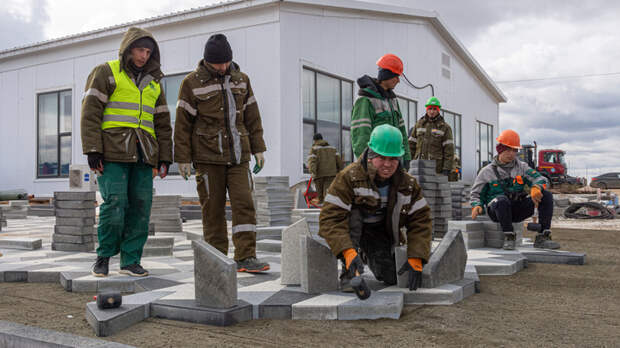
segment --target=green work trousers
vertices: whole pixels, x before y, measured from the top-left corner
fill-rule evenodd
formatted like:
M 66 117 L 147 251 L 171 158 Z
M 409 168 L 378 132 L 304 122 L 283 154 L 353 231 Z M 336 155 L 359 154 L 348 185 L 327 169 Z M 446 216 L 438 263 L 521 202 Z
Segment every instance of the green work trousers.
M 225 210 L 226 200 L 226 192 L 228 192 L 232 210 L 232 239 L 235 250 L 233 260 L 237 261 L 256 256 L 256 213 L 252 196 L 252 181 L 249 169 L 248 162 L 237 165 L 228 166 L 224 165 L 197 164 L 196 173 L 197 190 L 200 200 L 202 213 L 203 233 L 205 241 L 227 256 L 228 251 L 228 236 Z
M 148 164 L 140 163 L 104 162 L 104 173 L 98 177 L 99 190 L 104 201 L 100 208 L 99 217 L 98 236 L 99 246 L 97 250 L 97 256 L 110 257 L 120 252 L 120 266 L 122 267 L 133 264 L 140 264 L 143 248 L 148 236 L 148 228 L 152 203 L 152 190 L 153 184 L 152 169 Z

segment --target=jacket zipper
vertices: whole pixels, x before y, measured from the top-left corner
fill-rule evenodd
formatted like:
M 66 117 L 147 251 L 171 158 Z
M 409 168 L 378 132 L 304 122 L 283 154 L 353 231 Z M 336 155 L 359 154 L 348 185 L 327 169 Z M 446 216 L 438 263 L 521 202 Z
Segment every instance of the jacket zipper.
M 234 158 L 235 154 L 234 153 L 233 145 L 231 141 L 232 139 L 232 134 L 230 131 L 229 108 L 227 91 L 225 90 L 223 82 L 220 82 L 222 93 L 223 102 L 225 106 L 224 110 L 225 114 L 226 134 L 227 132 L 229 151 L 230 155 L 231 163 L 236 163 L 236 158 Z

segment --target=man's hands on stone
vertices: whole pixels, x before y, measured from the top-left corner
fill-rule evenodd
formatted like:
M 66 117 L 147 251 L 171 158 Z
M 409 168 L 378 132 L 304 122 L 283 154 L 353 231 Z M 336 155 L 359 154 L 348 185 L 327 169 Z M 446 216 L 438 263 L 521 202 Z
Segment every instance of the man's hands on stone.
M 408 282 L 407 282 L 409 290 L 412 291 L 417 290 L 417 288 L 421 286 L 422 280 L 422 268 L 423 270 L 422 261 L 420 258 L 409 258 L 402 266 L 398 272 L 398 275 L 402 275 L 406 272 L 408 272 Z

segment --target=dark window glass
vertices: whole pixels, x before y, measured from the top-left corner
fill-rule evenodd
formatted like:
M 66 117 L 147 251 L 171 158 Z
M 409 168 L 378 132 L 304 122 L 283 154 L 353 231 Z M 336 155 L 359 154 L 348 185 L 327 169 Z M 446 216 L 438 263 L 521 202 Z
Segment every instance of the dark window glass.
M 176 106 L 178 101 L 178 97 L 181 84 L 186 75 L 187 74 L 180 74 L 176 75 L 165 76 L 162 80 L 160 84 L 166 98 L 166 102 L 170 113 L 170 120 L 172 128 L 174 129 L 176 118 Z M 174 175 L 179 175 L 178 167 L 178 163 L 173 163 L 169 169 L 169 174 Z M 192 173 L 196 172 L 192 167 Z
M 72 95 L 71 91 L 60 91 L 56 92 L 42 93 L 37 96 L 37 177 L 41 178 L 58 177 L 67 177 L 69 172 L 69 168 L 71 161 L 71 142 L 72 120 Z

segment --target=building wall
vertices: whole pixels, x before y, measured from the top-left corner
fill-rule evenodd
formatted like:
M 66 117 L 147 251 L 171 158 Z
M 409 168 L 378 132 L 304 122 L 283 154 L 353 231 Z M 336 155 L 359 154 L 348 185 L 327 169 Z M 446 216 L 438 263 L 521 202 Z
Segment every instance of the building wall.
M 498 104 L 471 71 L 453 51 L 428 21 L 395 16 L 384 16 L 352 11 L 325 10 L 284 3 L 280 19 L 281 24 L 282 98 L 281 108 L 283 128 L 282 136 L 287 151 L 283 154 L 283 172 L 291 177 L 291 183 L 309 177 L 301 172 L 302 164 L 308 154 L 303 153 L 302 99 L 300 86 L 303 65 L 355 81 L 364 74 L 376 76 L 376 60 L 385 53 L 394 53 L 403 60 L 406 74 L 414 85 L 421 86 L 430 82 L 434 85 L 435 93 L 445 109 L 462 115 L 462 139 L 464 180 L 473 180 L 476 171 L 475 154 L 475 133 L 476 119 L 491 124 L 497 129 L 498 119 Z M 419 90 L 408 87 L 402 80 L 394 92 L 398 94 L 418 101 L 418 114 L 423 114 L 425 100 L 432 95 L 430 89 Z M 450 56 L 450 78 L 442 77 L 442 52 Z M 359 90 L 355 84 L 354 95 Z

